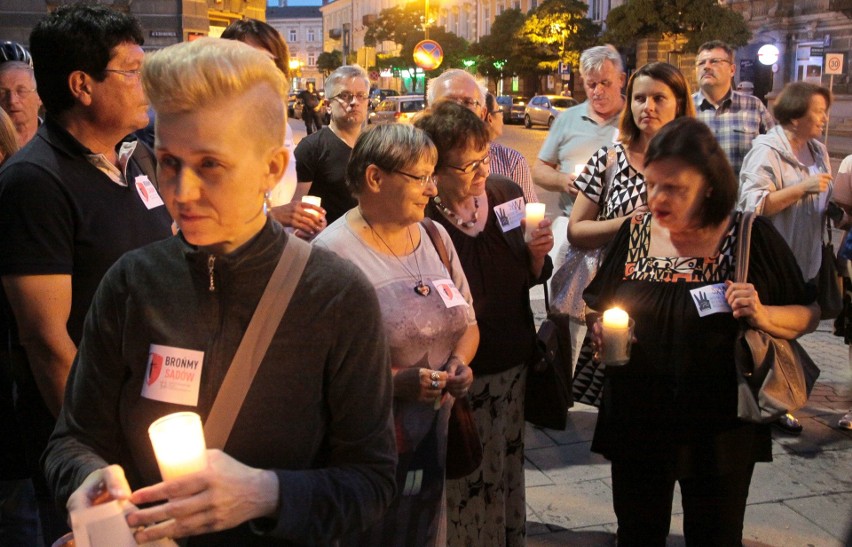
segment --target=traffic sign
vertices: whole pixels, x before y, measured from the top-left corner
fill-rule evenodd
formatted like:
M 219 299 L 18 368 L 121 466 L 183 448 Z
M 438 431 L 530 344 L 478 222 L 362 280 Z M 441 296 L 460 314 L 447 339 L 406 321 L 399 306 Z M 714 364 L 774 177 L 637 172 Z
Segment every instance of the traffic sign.
M 436 69 L 441 65 L 443 58 L 443 51 L 440 45 L 436 42 L 432 40 L 423 40 L 417 44 L 414 48 L 413 58 L 416 65 L 420 68 L 427 71 Z
M 825 74 L 832 75 L 842 75 L 845 64 L 845 53 L 825 53 Z

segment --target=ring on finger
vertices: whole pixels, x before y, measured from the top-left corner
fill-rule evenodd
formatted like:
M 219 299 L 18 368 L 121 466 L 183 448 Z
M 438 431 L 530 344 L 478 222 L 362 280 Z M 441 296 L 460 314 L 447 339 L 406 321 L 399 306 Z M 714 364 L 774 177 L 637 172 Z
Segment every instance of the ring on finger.
M 436 381 L 440 379 L 440 373 L 436 371 L 432 371 L 434 372 L 431 372 L 430 379 L 434 381 Z
M 431 383 L 431 387 L 434 389 L 436 389 L 440 387 L 440 384 L 438 380 L 433 380 Z

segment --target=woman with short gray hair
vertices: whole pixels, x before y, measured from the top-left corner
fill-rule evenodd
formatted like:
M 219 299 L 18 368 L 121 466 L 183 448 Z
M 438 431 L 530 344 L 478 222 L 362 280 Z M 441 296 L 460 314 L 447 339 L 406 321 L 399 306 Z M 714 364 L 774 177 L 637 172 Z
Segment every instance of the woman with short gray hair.
M 405 124 L 380 125 L 359 135 L 347 167 L 347 183 L 359 204 L 334 222 L 314 240 L 314 245 L 328 248 L 359 266 L 376 288 L 389 347 L 394 389 L 393 411 L 398 447 L 397 496 L 383 520 L 362 534 L 357 545 L 446 546 L 445 469 L 448 421 L 455 397 L 465 396 L 474 376 L 467 365 L 477 351 L 479 335 L 468 284 L 451 239 L 444 228 L 436 224 L 433 241 L 422 222 L 426 205 L 436 193 L 433 173 L 438 156 L 434 145 L 425 132 Z M 450 267 L 446 268 L 439 255 L 439 247 L 445 247 Z

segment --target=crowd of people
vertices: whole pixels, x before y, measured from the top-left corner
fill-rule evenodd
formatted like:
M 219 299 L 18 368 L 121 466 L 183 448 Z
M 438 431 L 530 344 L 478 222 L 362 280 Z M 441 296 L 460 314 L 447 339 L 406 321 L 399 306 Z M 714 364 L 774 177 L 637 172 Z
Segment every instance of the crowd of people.
M 365 127 L 371 81 L 361 66 L 341 66 L 323 82 L 331 122 L 314 119 L 321 102 L 314 86 L 302 93 L 308 135 L 296 145 L 287 122 L 289 48 L 277 30 L 258 20 L 235 21 L 219 38 L 203 38 L 144 54 L 142 29 L 134 16 L 98 5 L 72 4 L 59 7 L 35 25 L 27 47 L 7 41 L 0 48 L 0 327 L 4 336 L 0 377 L 3 451 L 0 457 L 0 544 L 48 544 L 70 532 L 68 517 L 107 500 L 120 502 L 136 542 L 188 538 L 189 545 L 516 546 L 525 545 L 524 412 L 528 369 L 539 356 L 529 290 L 553 278 L 553 312 L 571 315 L 572 364 L 594 367 L 603 336 L 593 313 L 619 304 L 635 321 L 635 343 L 627 366 L 602 368 L 598 418 L 591 449 L 610 460 L 618 545 L 665 546 L 670 526 L 674 485 L 681 484 L 686 544 L 740 545 L 753 465 L 772 459 L 769 427 L 737 420 L 734 340 L 741 321 L 785 339 L 813 331 L 820 316 L 815 286 L 822 226 L 828 214 L 834 180 L 821 136 L 832 98 L 827 89 L 808 83 L 789 83 L 769 112 L 758 99 L 733 90 L 733 50 L 721 41 L 703 44 L 696 55 L 696 93 L 676 66 L 649 62 L 627 78 L 619 51 L 608 45 L 587 49 L 579 61 L 587 100 L 565 111 L 554 124 L 532 168 L 519 152 L 497 142 L 503 119 L 494 95 L 467 71 L 451 68 L 429 82 L 428 107 L 413 123 Z M 169 413 L 192 410 L 206 423 L 248 365 L 246 393 L 221 444 L 210 448 L 203 470 L 164 479 L 147 433 L 150 424 Z M 480 465 L 464 477 L 446 477 L 453 455 L 448 433 L 457 401 L 468 401 L 483 449 Z M 748 280 L 733 282 L 741 211 L 756 211 Z M 519 211 L 538 200 L 534 185 L 560 192 L 560 218 L 527 226 Z M 269 299 L 282 310 L 280 322 L 267 326 L 268 340 L 246 351 L 248 333 L 264 321 Z M 597 251 L 596 271 L 578 289 L 571 250 Z M 722 296 L 700 311 L 692 294 L 711 286 Z M 555 229 L 565 231 L 569 244 L 551 261 Z M 153 151 L 141 137 L 155 117 Z M 802 428 L 790 414 L 779 425 L 791 431 Z M 840 208 L 838 226 L 852 214 Z

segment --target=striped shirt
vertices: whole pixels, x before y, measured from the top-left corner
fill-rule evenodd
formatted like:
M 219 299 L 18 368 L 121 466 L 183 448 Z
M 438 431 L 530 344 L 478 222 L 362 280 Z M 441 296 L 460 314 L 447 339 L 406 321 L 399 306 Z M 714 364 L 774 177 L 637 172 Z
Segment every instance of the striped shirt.
M 726 153 L 735 173 L 738 177 L 745 156 L 751 148 L 752 141 L 758 134 L 764 134 L 775 125 L 773 117 L 761 101 L 756 97 L 731 90 L 716 108 L 700 90 L 692 95 L 698 119 L 708 125 L 716 137 L 719 144 Z
M 527 203 L 533 203 L 539 201 L 533 185 L 532 177 L 530 168 L 525 158 L 516 150 L 497 143 L 491 142 L 489 151 L 490 159 L 490 173 L 508 177 L 522 188 L 525 199 Z

